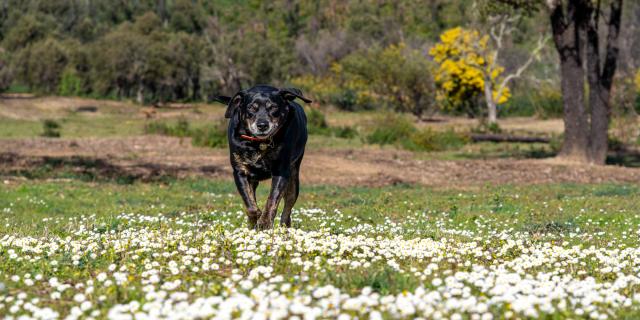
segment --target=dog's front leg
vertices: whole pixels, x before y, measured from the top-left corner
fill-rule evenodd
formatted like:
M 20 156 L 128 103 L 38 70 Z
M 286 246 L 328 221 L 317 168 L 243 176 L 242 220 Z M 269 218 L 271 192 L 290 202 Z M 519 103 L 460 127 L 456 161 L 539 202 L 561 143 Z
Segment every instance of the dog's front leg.
M 257 183 L 249 181 L 248 177 L 244 174 L 238 171 L 234 170 L 234 178 L 236 186 L 244 202 L 247 215 L 248 219 L 249 228 L 255 228 L 257 221 L 261 214 L 256 202 L 255 191 Z
M 264 211 L 258 220 L 258 229 L 262 229 L 262 230 L 271 228 L 278 208 L 279 203 L 287 186 L 289 178 L 282 176 L 274 176 L 272 179 L 271 191 L 267 201 L 266 206 Z

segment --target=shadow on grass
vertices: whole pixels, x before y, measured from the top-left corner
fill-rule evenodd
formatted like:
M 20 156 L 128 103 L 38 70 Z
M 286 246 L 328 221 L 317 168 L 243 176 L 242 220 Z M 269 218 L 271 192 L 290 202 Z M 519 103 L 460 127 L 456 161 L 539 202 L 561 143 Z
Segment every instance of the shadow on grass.
M 215 175 L 221 173 L 223 169 L 213 166 L 190 167 L 165 165 L 152 163 L 141 163 L 130 165 L 124 165 L 113 163 L 106 159 L 82 156 L 52 157 L 48 156 L 40 157 L 19 155 L 15 153 L 0 153 L 0 175 L 20 176 L 29 179 L 75 179 L 83 181 L 110 182 L 121 184 L 130 184 L 138 181 L 143 182 L 170 182 L 181 176 L 194 172 L 206 175 Z
M 457 156 L 462 159 L 476 160 L 481 159 L 506 159 L 510 158 L 517 159 L 540 159 L 554 157 L 558 154 L 546 145 L 540 145 L 526 146 L 509 144 L 495 143 L 489 143 L 488 147 L 480 149 L 471 153 L 461 153 Z
M 630 150 L 619 150 L 614 152 L 609 153 L 606 160 L 606 164 L 623 166 L 625 167 L 640 168 L 640 151 Z

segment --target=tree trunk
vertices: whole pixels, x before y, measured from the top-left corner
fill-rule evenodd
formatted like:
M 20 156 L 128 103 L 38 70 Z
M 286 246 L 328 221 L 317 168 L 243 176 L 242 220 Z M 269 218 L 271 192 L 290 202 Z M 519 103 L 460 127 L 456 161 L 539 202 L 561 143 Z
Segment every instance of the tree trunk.
M 598 28 L 598 15 L 600 2 L 597 8 L 590 8 L 593 12 L 588 22 L 586 50 L 587 68 L 587 75 L 589 86 L 589 104 L 591 113 L 591 117 L 589 162 L 599 164 L 604 164 L 608 145 L 608 130 L 609 118 L 608 93 L 601 85 L 600 78 L 601 74 L 600 69 L 600 50 Z
M 141 83 L 140 85 L 139 83 L 138 88 L 136 95 L 136 102 L 139 104 L 144 104 L 144 87 Z
M 191 82 L 192 80 L 192 87 L 193 85 L 192 93 L 192 97 L 191 97 L 193 101 L 199 101 L 200 99 L 200 88 L 201 88 L 200 84 L 200 80 L 199 76 L 193 76 Z
M 608 33 L 606 47 L 606 56 L 603 64 L 600 53 L 600 35 L 598 27 L 602 10 L 600 1 L 580 0 L 568 0 L 566 14 L 560 1 L 551 8 L 551 21 L 555 44 L 560 57 L 565 130 L 564 142 L 560 155 L 577 161 L 598 164 L 605 164 L 608 145 L 608 130 L 610 118 L 610 94 L 618 56 L 618 37 L 620 28 L 622 4 L 623 0 L 611 0 L 610 15 L 605 21 L 608 25 Z M 583 58 L 586 58 L 586 72 L 589 88 L 589 102 L 590 112 L 588 113 L 585 106 L 585 74 Z
M 584 101 L 584 75 L 582 56 L 586 25 L 586 21 L 584 4 L 579 0 L 570 0 L 567 7 L 566 17 L 561 4 L 557 4 L 551 11 L 551 20 L 554 43 L 559 54 L 561 66 L 561 85 L 564 114 L 563 118 L 565 128 L 563 145 L 559 156 L 576 161 L 589 162 L 589 124 Z
M 484 94 L 486 103 L 488 110 L 488 124 L 493 124 L 497 123 L 497 107 L 495 102 L 493 96 L 490 77 L 486 77 L 484 80 Z
M 579 56 L 571 55 L 561 59 L 561 85 L 563 102 L 564 138 L 562 149 L 559 156 L 582 162 L 588 162 L 589 151 L 589 126 L 588 117 L 584 102 L 584 73 Z
M 598 27 L 601 10 L 599 0 L 594 7 L 590 7 L 592 12 L 587 31 L 587 48 L 589 91 L 589 103 L 591 110 L 591 126 L 590 134 L 591 140 L 589 157 L 591 162 L 595 164 L 605 164 L 608 147 L 608 131 L 611 111 L 610 104 L 610 93 L 614 75 L 617 64 L 618 50 L 618 38 L 620 27 L 622 0 L 613 0 L 610 9 L 610 15 L 608 21 L 608 31 L 606 56 L 604 60 L 604 65 L 601 64 L 600 53 L 599 32 Z

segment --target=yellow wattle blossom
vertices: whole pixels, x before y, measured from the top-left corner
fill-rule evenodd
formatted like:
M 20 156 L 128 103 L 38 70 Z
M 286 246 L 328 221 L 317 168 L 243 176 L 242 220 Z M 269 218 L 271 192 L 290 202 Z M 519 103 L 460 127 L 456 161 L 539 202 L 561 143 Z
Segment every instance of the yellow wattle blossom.
M 640 95 L 640 69 L 639 69 L 636 74 L 635 79 L 636 90 Z
M 493 86 L 493 98 L 498 105 L 507 102 L 511 95 L 508 88 L 504 88 L 501 92 L 497 92 L 498 83 L 502 80 L 501 76 L 504 71 L 503 67 L 495 64 L 492 57 L 494 52 L 489 46 L 489 36 L 481 36 L 478 31 L 465 29 L 457 27 L 448 30 L 441 34 L 440 41 L 431 49 L 429 53 L 439 65 L 436 71 L 434 78 L 439 89 L 438 98 L 447 101 L 451 106 L 461 105 L 473 97 L 484 94 L 485 74 L 488 74 Z

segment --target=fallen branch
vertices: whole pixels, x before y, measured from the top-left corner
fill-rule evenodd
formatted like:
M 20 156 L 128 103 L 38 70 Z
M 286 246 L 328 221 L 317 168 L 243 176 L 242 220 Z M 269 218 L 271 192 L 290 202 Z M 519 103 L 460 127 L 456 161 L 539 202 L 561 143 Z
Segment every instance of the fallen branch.
M 471 140 L 474 142 L 508 142 L 531 143 L 549 143 L 551 139 L 543 137 L 523 136 L 504 135 L 496 134 L 471 134 Z

